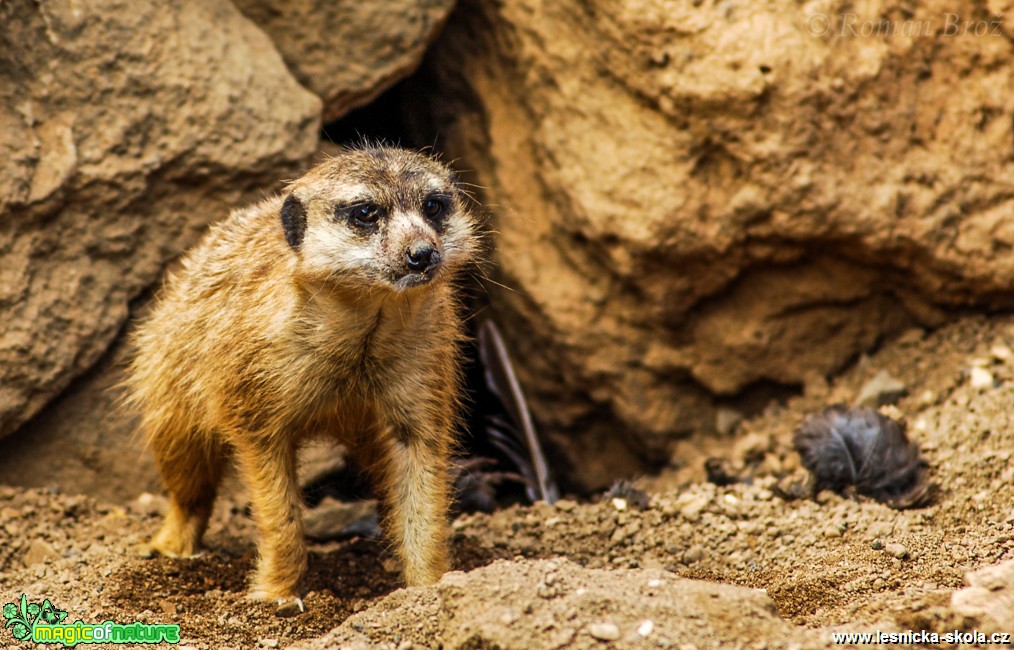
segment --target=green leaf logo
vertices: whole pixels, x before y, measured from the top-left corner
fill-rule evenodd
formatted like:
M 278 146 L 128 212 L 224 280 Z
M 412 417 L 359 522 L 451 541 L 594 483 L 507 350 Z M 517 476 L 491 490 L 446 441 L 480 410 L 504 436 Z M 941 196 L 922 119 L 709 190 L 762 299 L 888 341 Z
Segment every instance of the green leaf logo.
M 47 598 L 41 605 L 34 603 L 29 603 L 25 593 L 18 603 L 7 603 L 3 605 L 2 610 L 3 617 L 6 621 L 3 627 L 10 630 L 15 639 L 22 641 L 28 640 L 31 636 L 34 625 L 38 623 L 53 624 L 61 623 L 67 616 L 67 611 L 58 610 Z

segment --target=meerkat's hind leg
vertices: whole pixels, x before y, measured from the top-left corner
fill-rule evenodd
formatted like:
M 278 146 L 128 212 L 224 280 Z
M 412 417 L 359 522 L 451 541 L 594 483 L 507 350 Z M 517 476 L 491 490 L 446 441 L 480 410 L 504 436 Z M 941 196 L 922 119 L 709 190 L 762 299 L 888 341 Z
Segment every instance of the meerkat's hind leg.
M 152 436 L 151 441 L 161 475 L 169 493 L 169 507 L 160 530 L 149 543 L 139 549 L 142 555 L 150 556 L 157 553 L 169 557 L 186 557 L 196 555 L 201 548 L 201 541 L 211 514 L 224 462 L 224 449 L 209 437 L 190 435 Z

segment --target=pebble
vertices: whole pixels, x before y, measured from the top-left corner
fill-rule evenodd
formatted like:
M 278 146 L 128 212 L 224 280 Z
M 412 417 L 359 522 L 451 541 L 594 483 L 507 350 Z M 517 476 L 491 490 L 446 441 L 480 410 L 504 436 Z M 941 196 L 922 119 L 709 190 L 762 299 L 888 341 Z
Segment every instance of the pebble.
M 261 647 L 270 648 L 277 648 L 279 644 L 278 639 L 270 639 L 264 638 L 266 639 L 261 639 L 257 642 Z
M 996 359 L 1000 361 L 1007 361 L 1014 357 L 1014 352 L 1010 347 L 1005 344 L 995 344 L 990 349 L 990 354 Z
M 690 522 L 695 523 L 700 520 L 702 511 L 707 507 L 710 501 L 710 496 L 706 494 L 701 494 L 690 497 L 681 507 L 679 511 L 682 516 Z
M 969 374 L 971 388 L 988 388 L 993 387 L 994 381 L 994 376 L 990 371 L 984 368 L 976 366 L 971 368 Z
M 721 435 L 731 435 L 744 418 L 743 413 L 735 409 L 727 407 L 720 407 L 717 411 L 715 425 L 717 432 Z
M 882 550 L 884 547 L 883 542 L 879 539 L 874 539 L 871 543 L 871 548 L 874 550 Z
M 48 560 L 57 558 L 58 554 L 51 545 L 40 539 L 34 539 L 30 544 L 27 551 L 22 559 L 26 567 L 31 567 L 35 565 L 44 563 Z
M 904 545 L 897 543 L 889 543 L 884 548 L 888 554 L 898 559 L 902 559 L 908 556 L 908 549 Z
M 557 509 L 565 512 L 569 512 L 575 509 L 577 505 L 574 501 L 567 499 L 560 499 L 554 504 Z
M 648 637 L 652 632 L 654 628 L 654 623 L 650 620 L 645 620 L 637 627 L 637 634 L 642 637 Z
M 600 622 L 598 623 L 593 623 L 588 626 L 588 631 L 591 636 L 597 639 L 605 641 L 614 641 L 620 639 L 620 633 L 619 629 L 615 624 L 607 622 Z
M 704 550 L 702 546 L 696 544 L 684 551 L 682 559 L 684 564 L 693 564 L 704 558 Z
M 863 384 L 856 401 L 861 406 L 876 407 L 895 403 L 907 394 L 907 387 L 902 381 L 893 376 L 885 370 L 881 370 L 872 378 Z

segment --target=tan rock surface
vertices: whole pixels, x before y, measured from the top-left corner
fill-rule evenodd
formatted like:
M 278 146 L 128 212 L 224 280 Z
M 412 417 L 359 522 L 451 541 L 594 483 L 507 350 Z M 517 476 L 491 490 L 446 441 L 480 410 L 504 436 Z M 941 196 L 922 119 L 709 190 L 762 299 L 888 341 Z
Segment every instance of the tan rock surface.
M 30 417 L 100 357 L 126 321 L 128 302 L 156 279 L 166 261 L 195 240 L 205 223 L 223 216 L 240 197 L 256 196 L 315 150 L 321 102 L 294 81 L 268 38 L 225 0 L 206 2 L 16 2 L 0 3 L 0 320 L 0 435 L 7 434 Z
M 1014 302 L 1014 150 L 1014 50 L 1006 4 L 880 1 L 858 7 L 844 2 L 702 3 L 507 0 L 496 4 L 470 0 L 459 7 L 425 66 L 424 86 L 437 88 L 430 118 L 446 139 L 442 147 L 469 169 L 498 214 L 500 280 L 512 288 L 495 299 L 538 417 L 586 483 L 595 486 L 666 460 L 676 434 L 714 427 L 714 400 L 748 403 L 773 391 L 817 382 L 911 324 L 936 325 L 958 306 L 1008 306 Z
M 325 100 L 325 120 L 334 120 L 353 109 L 366 104 L 417 67 L 427 46 L 438 34 L 454 4 L 454 0 L 402 0 L 382 2 L 359 2 L 344 0 L 322 3 L 311 0 L 234 0 L 240 10 L 269 34 L 297 79 Z
M 662 570 L 587 569 L 563 559 L 511 562 L 501 560 L 467 573 L 449 573 L 433 588 L 402 589 L 390 595 L 366 612 L 349 617 L 338 628 L 320 638 L 289 647 L 293 650 L 310 650 L 341 647 L 351 649 L 385 647 L 419 646 L 458 649 L 494 647 L 506 649 L 597 648 L 605 641 L 618 648 L 665 647 L 691 641 L 697 648 L 719 648 L 762 643 L 771 648 L 803 647 L 814 648 L 830 646 L 816 631 L 805 631 L 779 617 L 770 598 L 762 590 L 677 578 Z
M 1014 629 L 1014 560 L 1008 560 L 995 565 L 985 567 L 969 573 L 965 578 L 970 587 L 954 592 L 951 597 L 951 607 L 957 614 L 966 618 L 974 628 L 987 634 L 1004 633 L 1011 634 Z

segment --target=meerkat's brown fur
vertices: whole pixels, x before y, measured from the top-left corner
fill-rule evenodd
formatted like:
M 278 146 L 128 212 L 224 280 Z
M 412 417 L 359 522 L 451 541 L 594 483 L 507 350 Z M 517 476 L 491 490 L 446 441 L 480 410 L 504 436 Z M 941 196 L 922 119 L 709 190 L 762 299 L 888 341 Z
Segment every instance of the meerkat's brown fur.
M 370 474 L 383 506 L 385 531 L 403 565 L 405 582 L 413 586 L 435 582 L 448 567 L 446 518 L 450 497 L 448 466 L 459 394 L 459 343 L 463 332 L 452 278 L 477 254 L 477 225 L 451 171 L 427 156 L 393 148 L 367 146 L 342 152 L 289 185 L 283 195 L 237 211 L 212 228 L 167 282 L 153 313 L 136 329 L 129 376 L 130 400 L 142 414 L 142 424 L 170 495 L 170 509 L 150 548 L 169 557 L 197 553 L 225 463 L 234 460 L 251 499 L 259 532 L 259 561 L 250 594 L 258 598 L 296 598 L 307 564 L 296 463 L 297 445 L 310 437 L 331 436 L 346 444 L 355 462 Z

